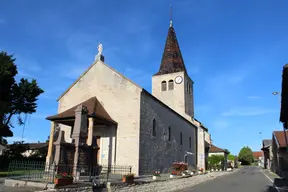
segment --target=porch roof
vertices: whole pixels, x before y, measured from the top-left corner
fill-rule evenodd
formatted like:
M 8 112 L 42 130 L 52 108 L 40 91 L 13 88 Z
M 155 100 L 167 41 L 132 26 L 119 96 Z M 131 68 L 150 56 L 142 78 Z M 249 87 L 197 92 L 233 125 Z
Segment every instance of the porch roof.
M 47 120 L 54 121 L 61 120 L 74 119 L 75 117 L 75 111 L 77 107 L 77 106 L 82 105 L 88 108 L 88 117 L 93 117 L 101 119 L 109 122 L 115 124 L 117 124 L 117 122 L 113 120 L 105 109 L 96 97 L 91 97 L 91 98 L 83 102 L 78 104 L 71 108 L 61 113 L 51 116 L 46 117 Z

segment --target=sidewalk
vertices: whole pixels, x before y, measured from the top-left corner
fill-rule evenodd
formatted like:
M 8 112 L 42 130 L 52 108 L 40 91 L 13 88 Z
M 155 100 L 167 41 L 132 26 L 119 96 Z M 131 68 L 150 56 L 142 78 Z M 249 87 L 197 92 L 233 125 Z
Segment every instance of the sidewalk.
M 288 180 L 286 179 L 284 179 L 280 177 L 276 174 L 272 172 L 271 171 L 266 169 L 262 169 L 263 172 L 272 180 L 273 180 L 274 184 L 274 186 L 278 188 L 281 192 L 284 191 L 288 191 Z

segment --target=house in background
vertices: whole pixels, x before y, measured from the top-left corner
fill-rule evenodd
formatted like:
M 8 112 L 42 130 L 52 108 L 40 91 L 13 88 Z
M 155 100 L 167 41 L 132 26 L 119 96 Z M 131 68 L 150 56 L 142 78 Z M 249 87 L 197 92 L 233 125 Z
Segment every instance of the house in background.
M 256 151 L 254 152 L 253 153 L 254 161 L 258 163 L 258 166 L 263 166 L 264 164 L 264 155 L 263 151 Z
M 43 143 L 37 142 L 39 143 L 27 143 L 26 145 L 28 149 L 29 150 L 27 150 L 23 153 L 21 154 L 26 157 L 30 157 L 30 156 L 35 154 L 36 152 L 41 150 L 46 151 L 48 150 L 48 144 L 47 142 Z
M 286 142 L 285 137 L 285 133 L 288 138 L 288 134 L 287 131 L 274 131 L 272 135 L 272 146 L 273 158 L 271 164 L 271 170 L 280 176 L 283 177 L 287 178 L 288 174 L 288 154 Z
M 48 143 L 46 142 L 40 143 L 42 142 L 37 142 L 39 143 L 28 143 L 18 144 L 16 145 L 21 145 L 27 149 L 26 151 L 21 154 L 25 157 L 29 157 L 35 154 L 40 151 L 44 151 L 41 153 L 44 154 L 46 153 L 44 152 L 48 150 Z M 7 146 L 5 150 L 10 150 L 9 148 L 15 144 L 11 144 L 7 145 Z
M 262 150 L 264 155 L 264 159 L 263 168 L 266 169 L 270 169 L 271 167 L 271 162 L 273 158 L 272 147 L 272 140 L 270 139 L 266 139 L 262 141 L 262 146 L 261 150 Z
M 228 158 L 228 151 L 227 151 L 212 144 L 209 150 L 209 156 L 216 155 L 223 155 L 224 157 L 224 170 L 228 169 L 227 168 Z

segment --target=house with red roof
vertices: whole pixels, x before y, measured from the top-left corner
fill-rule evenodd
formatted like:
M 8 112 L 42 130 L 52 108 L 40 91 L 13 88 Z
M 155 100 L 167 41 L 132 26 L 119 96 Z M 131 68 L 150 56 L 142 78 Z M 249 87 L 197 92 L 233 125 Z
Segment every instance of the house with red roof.
M 228 151 L 218 147 L 212 144 L 209 150 L 209 156 L 216 155 L 223 155 L 224 157 L 224 170 L 228 169 L 227 168 Z
M 287 131 L 274 131 L 272 135 L 272 145 L 273 157 L 271 165 L 271 170 L 277 174 L 282 177 L 287 177 L 288 175 L 288 151 L 286 139 L 288 139 L 288 135 Z

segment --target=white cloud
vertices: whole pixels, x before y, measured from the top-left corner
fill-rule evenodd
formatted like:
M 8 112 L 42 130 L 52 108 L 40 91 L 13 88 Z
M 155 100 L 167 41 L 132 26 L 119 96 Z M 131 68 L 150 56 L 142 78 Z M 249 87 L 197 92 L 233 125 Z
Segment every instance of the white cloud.
M 224 119 L 217 119 L 212 122 L 212 127 L 211 127 L 212 129 L 223 130 L 227 128 L 230 124 L 229 121 L 228 121 Z
M 275 112 L 276 111 L 272 109 L 258 108 L 249 107 L 247 108 L 238 108 L 232 109 L 226 112 L 221 113 L 222 116 L 253 116 L 262 115 Z
M 249 96 L 246 98 L 251 99 L 260 99 L 260 96 Z

